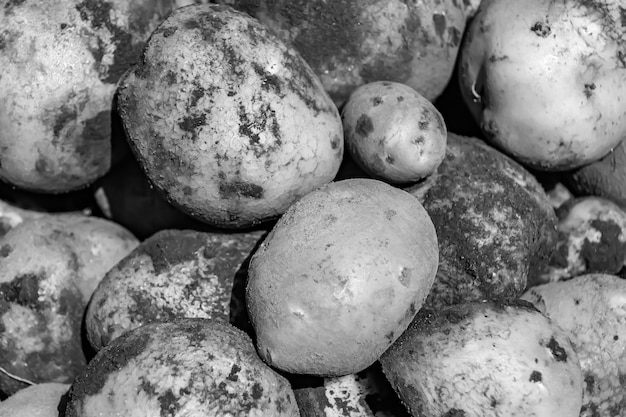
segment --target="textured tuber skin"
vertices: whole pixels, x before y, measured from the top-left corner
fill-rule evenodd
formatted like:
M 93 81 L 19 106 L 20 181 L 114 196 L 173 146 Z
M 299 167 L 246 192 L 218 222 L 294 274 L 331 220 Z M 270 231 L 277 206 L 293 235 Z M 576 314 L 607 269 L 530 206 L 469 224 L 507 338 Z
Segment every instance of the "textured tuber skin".
M 621 102 L 626 94 L 626 23 L 623 17 L 623 3 L 617 0 L 575 0 L 555 1 L 533 0 L 483 0 L 469 26 L 459 56 L 459 78 L 463 97 L 488 140 L 522 163 L 539 170 L 560 171 L 574 169 L 602 158 L 626 136 L 626 106 Z
M 339 112 L 315 75 L 299 54 L 252 17 L 225 6 L 213 5 L 193 5 L 175 10 L 152 35 L 144 51 L 142 61 L 121 80 L 119 92 L 119 108 L 131 147 L 151 182 L 175 205 L 191 216 L 214 226 L 236 228 L 249 227 L 278 217 L 298 198 L 333 179 L 343 157 L 343 133 Z
M 119 78 L 138 57 L 145 41 L 158 24 L 172 9 L 172 0 L 58 0 L 42 2 L 33 0 L 0 0 L 0 147 L 0 179 L 22 188 L 45 193 L 62 193 L 88 186 L 107 172 L 112 164 L 111 113 L 114 94 Z
M 446 156 L 436 172 L 424 181 L 405 189 L 423 203 L 437 230 L 440 258 L 436 279 L 425 304 L 434 309 L 466 301 L 493 299 L 516 298 L 526 289 L 528 276 L 534 276 L 546 266 L 551 257 L 555 242 L 557 218 L 543 188 L 533 175 L 513 160 L 479 139 L 460 136 L 448 133 Z
M 422 0 L 411 2 L 399 0 L 335 0 L 331 1 L 317 0 L 270 0 L 221 0 L 221 2 L 247 12 L 275 31 L 283 40 L 294 45 L 314 70 L 337 105 L 341 106 L 356 87 L 367 83 L 377 81 L 395 81 L 409 85 L 432 101 L 443 91 L 453 72 L 456 58 L 468 17 L 475 11 L 478 1 L 436 0 Z

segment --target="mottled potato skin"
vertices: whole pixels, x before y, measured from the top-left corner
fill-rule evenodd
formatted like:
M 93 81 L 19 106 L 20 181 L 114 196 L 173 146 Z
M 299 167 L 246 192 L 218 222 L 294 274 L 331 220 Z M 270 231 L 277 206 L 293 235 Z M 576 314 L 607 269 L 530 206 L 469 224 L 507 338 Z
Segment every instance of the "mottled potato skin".
M 86 364 L 81 328 L 85 308 L 91 294 L 106 272 L 111 268 L 138 244 L 135 238 L 123 228 L 105 220 L 76 215 L 48 215 L 25 221 L 7 232 L 0 240 L 0 366 L 13 374 L 34 382 L 71 382 L 74 377 Z M 0 372 L 0 392 L 11 394 L 26 385 Z
M 419 202 L 409 194 L 384 182 L 372 179 L 348 179 L 323 186 L 294 203 L 280 219 L 251 258 L 246 293 L 248 310 L 256 336 L 259 355 L 270 364 L 287 372 L 328 376 L 341 376 L 360 371 L 374 363 L 407 326 L 421 306 L 434 280 L 438 259 L 437 239 L 432 222 Z
M 517 302 L 509 304 L 486 302 L 476 302 L 455 305 L 437 311 L 421 310 L 406 332 L 380 357 L 385 374 L 412 415 L 426 417 L 531 417 L 578 417 L 582 402 L 583 378 L 578 357 L 567 334 L 528 303 Z
M 569 334 L 580 361 L 583 373 L 585 385 L 581 417 L 623 417 L 626 412 L 626 280 L 613 275 L 603 274 L 585 274 L 570 280 L 543 284 L 530 289 L 521 297 L 531 302 L 541 311 Z
M 459 73 L 462 96 L 486 136 L 492 143 L 523 163 L 541 170 L 562 171 L 580 167 L 603 157 L 626 136 L 626 108 L 622 101 L 626 93 L 626 23 L 623 16 L 623 2 L 615 0 L 567 0 L 563 1 L 521 0 L 515 1 L 483 0 L 469 26 L 460 52 Z
M 525 290 L 529 276 L 536 276 L 547 264 L 554 249 L 557 219 L 549 200 L 539 182 L 525 169 L 509 157 L 486 144 L 480 139 L 460 136 L 450 133 L 447 140 L 446 158 L 435 172 L 423 182 L 405 189 L 423 203 L 436 228 L 439 245 L 440 261 L 435 282 L 425 304 L 434 309 L 471 300 L 515 298 Z
M 405 1 L 401 0 L 306 0 L 302 1 L 280 0 L 220 0 L 249 13 L 274 30 L 286 41 L 294 45 L 316 72 L 327 90 L 338 105 L 342 104 L 355 88 L 366 83 L 385 80 L 404 83 L 414 88 L 428 99 L 433 100 L 443 91 L 451 76 L 468 15 L 474 11 L 476 1 L 432 0 Z
M 164 230 L 146 239 L 106 274 L 92 295 L 85 317 L 87 336 L 94 349 L 99 350 L 120 335 L 141 325 L 156 321 L 165 321 L 183 317 L 220 318 L 227 321 L 233 316 L 233 322 L 245 315 L 243 291 L 239 300 L 232 300 L 237 277 L 245 280 L 246 272 L 246 262 L 265 232 L 261 231 L 242 233 L 207 233 L 188 230 Z
M 53 0 L 44 2 L 33 0 L 0 0 L 0 165 L 0 178 L 17 186 L 36 191 L 58 193 L 84 187 L 106 173 L 111 163 L 111 108 L 117 81 L 139 55 L 145 41 L 151 32 L 172 8 L 170 0 Z
M 367 83 L 359 87 L 352 93 L 342 109 L 342 118 L 346 148 L 356 163 L 371 176 L 392 183 L 409 183 L 421 180 L 434 172 L 441 163 L 445 155 L 447 136 L 447 130 L 443 117 L 432 103 L 412 88 L 404 84 L 386 81 Z
M 192 417 L 219 416 L 248 417 L 298 417 L 299 413 L 293 392 L 287 380 L 262 362 L 257 356 L 251 338 L 225 321 L 187 318 L 164 323 L 153 323 L 138 328 L 118 338 L 98 353 L 72 384 L 65 417 L 101 417 L 103 412 L 110 416 L 141 417 L 149 416 Z
M 601 197 L 587 196 L 572 199 L 562 204 L 557 211 L 558 220 L 557 231 L 556 249 L 548 265 L 537 277 L 529 277 L 529 285 L 569 279 L 581 275 L 591 273 L 599 273 L 618 274 L 626 264 L 626 212 L 613 202 Z
M 279 216 L 296 199 L 334 178 L 343 157 L 343 132 L 338 110 L 311 69 L 298 53 L 256 20 L 229 7 L 214 5 L 198 5 L 177 9 L 151 36 L 140 63 L 121 82 L 119 93 L 120 111 L 132 148 L 150 180 L 170 201 L 194 217 L 213 225 L 227 227 L 250 226 Z

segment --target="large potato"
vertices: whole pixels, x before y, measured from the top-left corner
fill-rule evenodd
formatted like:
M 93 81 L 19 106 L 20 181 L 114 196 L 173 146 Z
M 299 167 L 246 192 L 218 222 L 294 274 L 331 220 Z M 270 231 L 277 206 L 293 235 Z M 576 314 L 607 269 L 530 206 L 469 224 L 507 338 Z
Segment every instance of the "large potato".
M 233 227 L 250 226 L 278 216 L 296 200 L 313 189 L 332 180 L 340 165 L 343 153 L 343 130 L 338 110 L 311 69 L 298 53 L 252 17 L 226 6 L 210 5 L 194 5 L 177 9 L 158 28 L 147 43 L 141 63 L 133 68 L 121 82 L 119 92 L 119 108 L 132 148 L 150 180 L 169 200 L 192 216 L 216 226 Z
M 579 167 L 603 157 L 626 136 L 626 108 L 622 101 L 626 93 L 626 25 L 624 21 L 623 2 L 619 0 L 567 0 L 558 2 L 539 0 L 483 0 L 469 26 L 460 52 L 459 71 L 462 95 L 488 140 L 521 162 L 543 170 L 565 170 Z
M 557 218 L 542 186 L 532 174 L 510 158 L 477 138 L 464 137 L 449 133 L 447 141 L 446 157 L 436 171 L 424 181 L 405 189 L 423 203 L 436 228 L 439 244 L 440 262 L 435 282 L 426 302 L 429 307 L 435 309 L 444 306 L 472 300 L 514 298 L 520 295 L 526 287 L 529 277 L 535 277 L 549 262 L 555 245 Z
M 251 321 L 257 337 L 259 355 L 272 366 L 294 373 L 339 376 L 357 372 L 372 364 L 406 328 L 421 306 L 433 282 L 438 262 L 437 237 L 431 220 L 418 200 L 402 190 L 375 179 L 350 179 L 331 183 L 310 193 L 291 206 L 279 220 L 250 261 L 246 300 Z
M 82 326 L 84 311 L 90 296 L 105 273 L 131 251 L 138 243 L 134 236 L 117 224 L 101 219 L 79 215 L 69 214 L 65 215 L 46 215 L 24 221 L 7 232 L 0 240 L 0 367 L 21 378 L 35 382 L 71 382 L 74 377 L 85 365 L 89 352 L 83 349 Z M 24 387 L 24 383 L 0 373 L 0 392 L 11 394 Z
M 0 124 L 0 178 L 20 187 L 45 192 L 63 192 L 86 186 L 106 173 L 111 163 L 111 111 L 116 84 L 123 72 L 138 58 L 145 41 L 156 26 L 173 7 L 172 0 L 53 0 L 44 2 L 33 0 L 0 0 Z
M 314 0 L 295 1 L 285 0 L 277 1 L 221 0 L 249 13 L 274 30 L 286 41 L 294 45 L 316 72 L 327 90 L 338 105 L 344 102 L 354 89 L 361 85 L 376 81 L 397 81 L 408 85 L 430 100 L 434 100 L 443 90 L 451 77 L 467 19 L 474 11 L 477 1 L 437 0 L 422 0 L 409 2 L 400 0 L 348 0 L 336 1 Z

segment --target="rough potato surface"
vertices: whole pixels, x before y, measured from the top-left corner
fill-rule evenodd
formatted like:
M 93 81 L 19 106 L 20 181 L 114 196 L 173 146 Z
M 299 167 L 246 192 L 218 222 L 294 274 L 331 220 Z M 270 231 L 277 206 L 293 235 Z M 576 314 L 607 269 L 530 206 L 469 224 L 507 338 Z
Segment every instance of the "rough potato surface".
M 133 149 L 151 181 L 169 200 L 189 214 L 210 224 L 227 227 L 250 226 L 278 216 L 296 199 L 334 178 L 343 156 L 343 134 L 339 112 L 316 76 L 300 55 L 256 20 L 229 7 L 214 5 L 199 5 L 177 9 L 152 35 L 143 54 L 142 61 L 122 80 L 120 88 L 120 112 Z
M 542 312 L 549 317 L 569 334 L 580 361 L 584 378 L 583 405 L 580 417 L 622 417 L 626 411 L 626 280 L 612 275 L 604 274 L 586 274 L 567 281 L 548 283 L 531 288 L 521 297 L 531 302 Z
M 582 403 L 583 378 L 578 357 L 567 334 L 527 302 L 506 304 L 487 302 L 457 304 L 437 311 L 421 310 L 408 329 L 380 359 L 386 376 L 412 415 L 427 417 L 545 417 L 577 417 Z
M 98 351 L 120 335 L 141 325 L 156 321 L 166 321 L 183 317 L 219 318 L 229 321 L 232 315 L 234 321 L 242 320 L 245 313 L 243 293 L 235 300 L 233 292 L 237 283 L 246 277 L 245 262 L 265 233 L 261 231 L 245 233 L 206 233 L 189 230 L 166 230 L 157 233 L 144 241 L 107 273 L 94 292 L 87 309 L 86 318 L 87 336 L 92 346 Z
M 355 88 L 366 83 L 385 80 L 404 83 L 414 88 L 428 99 L 433 100 L 443 91 L 451 76 L 468 15 L 473 8 L 468 1 L 446 0 L 425 0 L 413 1 L 391 0 L 336 0 L 332 1 L 316 0 L 271 0 L 221 0 L 249 13 L 274 30 L 286 41 L 294 45 L 316 72 L 327 90 L 338 105 L 344 102 Z
M 552 253 L 556 235 L 557 218 L 544 190 L 536 179 L 525 169 L 510 158 L 478 139 L 449 134 L 446 155 L 438 170 L 423 182 L 406 189 L 423 203 L 437 230 L 440 254 L 440 261 L 436 280 L 426 302 L 433 309 L 470 300 L 516 298 L 526 289 L 528 276 L 534 276 L 546 266 Z
M 136 329 L 120 337 L 100 351 L 73 383 L 66 411 L 66 417 L 100 417 L 104 411 L 110 416 L 141 417 L 147 416 L 194 417 L 219 416 L 246 417 L 286 416 L 297 417 L 299 413 L 293 392 L 287 380 L 268 367 L 258 358 L 251 340 L 246 334 L 227 323 L 217 320 L 187 318 L 165 323 L 152 323 Z
M 19 187 L 45 192 L 64 192 L 86 186 L 107 172 L 111 163 L 111 110 L 116 84 L 123 72 L 138 58 L 145 41 L 160 21 L 173 8 L 169 0 L 54 0 L 42 2 L 33 0 L 1 0 L 0 5 L 0 137 L 0 178 Z

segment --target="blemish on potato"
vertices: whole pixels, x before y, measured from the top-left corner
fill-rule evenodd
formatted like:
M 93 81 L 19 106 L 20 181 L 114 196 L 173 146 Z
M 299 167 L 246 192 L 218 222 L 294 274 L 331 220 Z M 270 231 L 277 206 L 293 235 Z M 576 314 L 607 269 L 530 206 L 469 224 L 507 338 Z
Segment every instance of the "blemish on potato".
M 357 123 L 355 127 L 355 132 L 360 135 L 366 137 L 374 130 L 373 122 L 369 116 L 365 114 L 363 114 L 357 119 Z
M 279 77 L 274 74 L 270 73 L 258 63 L 254 62 L 252 65 L 255 72 L 261 79 L 262 84 L 261 86 L 264 90 L 269 91 L 274 91 L 277 96 L 281 94 L 282 83 Z
M 162 231 L 144 241 L 135 251 L 146 253 L 152 260 L 154 271 L 157 274 L 165 272 L 175 265 L 196 259 L 198 250 L 204 247 L 206 241 L 202 234 L 190 231 L 176 232 L 176 239 L 171 238 L 173 232 L 166 231 Z
M 237 197 L 242 197 L 255 199 L 259 199 L 263 198 L 264 192 L 264 188 L 255 184 L 243 181 L 233 181 L 231 182 L 221 182 L 219 186 L 219 194 L 221 199 L 229 199 Z
M 372 98 L 372 104 L 374 107 L 378 106 L 383 103 L 383 99 L 381 97 L 377 96 Z
M 77 152 L 82 156 L 93 157 L 97 158 L 103 150 L 100 146 L 110 147 L 109 143 L 104 141 L 111 139 L 111 112 L 107 110 L 104 110 L 99 112 L 93 117 L 86 120 L 85 123 L 82 136 L 84 140 L 81 145 L 77 146 Z M 93 148 L 91 144 L 95 141 L 104 143 Z
M 593 374 L 588 373 L 584 376 L 585 388 L 586 392 L 591 395 L 595 393 L 595 378 Z
M 566 362 L 567 360 L 567 354 L 564 348 L 559 345 L 559 344 L 554 337 L 552 337 L 546 346 L 550 351 L 552 355 L 558 363 L 559 362 Z
M 444 35 L 446 31 L 447 24 L 445 15 L 438 13 L 434 13 L 432 17 L 433 22 L 435 30 L 438 36 L 442 39 L 444 38 Z
M 160 34 L 164 35 L 162 36 L 166 38 L 167 38 L 175 34 L 178 28 L 174 26 L 167 27 L 163 26 L 163 27 L 157 29 L 153 32 L 153 36 Z
M 72 121 L 76 120 L 77 114 L 76 110 L 72 107 L 67 107 L 63 106 L 59 115 L 56 117 L 55 122 L 52 128 L 53 130 L 53 135 L 57 138 L 59 138 L 61 132 L 66 125 Z
M 12 281 L 8 282 L 0 283 L 0 298 L 7 302 L 12 302 L 22 306 L 37 310 L 41 306 L 38 300 L 39 296 L 39 283 L 42 279 L 46 279 L 44 274 L 26 273 L 15 277 Z
M 452 409 L 451 409 L 441 416 L 444 417 L 466 417 L 466 412 L 460 409 L 454 408 Z
M 533 32 L 538 36 L 545 38 L 550 35 L 551 31 L 551 27 L 547 24 L 543 22 L 537 22 L 529 29 Z
M 179 123 L 179 127 L 183 130 L 187 132 L 195 132 L 198 127 L 206 124 L 206 113 L 200 114 L 192 114 L 194 115 L 184 117 L 182 121 Z
M 619 270 L 624 263 L 624 255 L 626 252 L 626 242 L 622 242 L 619 237 L 622 233 L 622 229 L 620 225 L 611 220 L 603 221 L 599 219 L 594 219 L 589 225 L 600 233 L 600 242 L 592 242 L 586 237 L 581 248 L 580 255 L 584 261 L 587 268 L 587 272 L 605 272 L 612 273 Z
M 0 257 L 5 258 L 8 256 L 9 256 L 13 249 L 10 244 L 5 244 L 0 247 Z
M 589 83 L 591 84 L 584 84 L 584 88 L 583 92 L 587 99 L 591 98 L 592 95 L 594 90 L 596 89 L 596 85 L 593 83 Z
M 534 370 L 531 373 L 529 380 L 531 382 L 542 382 L 542 376 L 541 372 Z
M 401 270 L 398 280 L 403 286 L 408 288 L 410 286 L 411 280 L 411 272 L 409 268 L 403 267 Z

